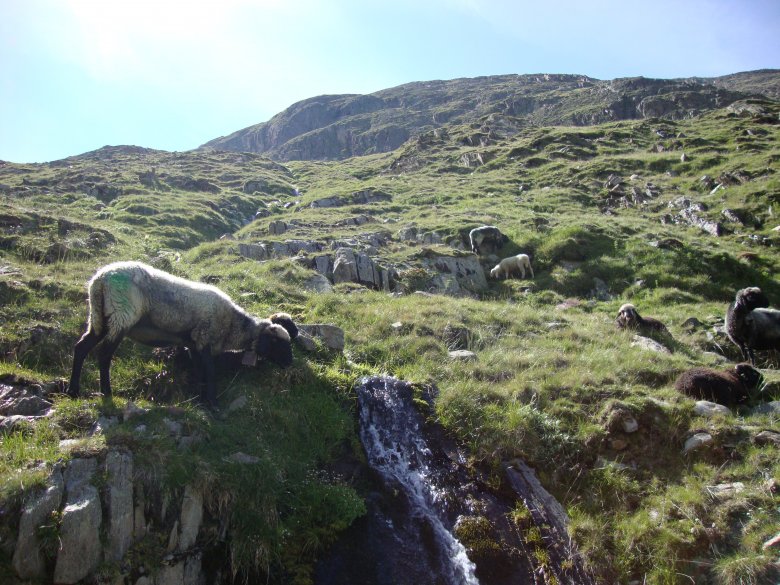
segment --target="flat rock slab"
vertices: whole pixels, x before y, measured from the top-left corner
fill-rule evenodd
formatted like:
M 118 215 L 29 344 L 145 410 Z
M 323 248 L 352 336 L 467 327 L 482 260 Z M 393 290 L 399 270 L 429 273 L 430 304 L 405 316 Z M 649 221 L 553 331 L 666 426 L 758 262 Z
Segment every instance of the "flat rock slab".
M 755 443 L 759 445 L 774 445 L 780 447 L 780 433 L 778 433 L 773 431 L 765 430 L 758 433 L 754 438 Z
M 661 353 L 670 354 L 670 350 L 661 344 L 654 340 L 649 338 L 637 335 L 634 335 L 631 344 L 632 347 L 638 347 L 645 350 Z
M 726 483 L 713 486 L 709 486 L 706 488 L 708 493 L 714 498 L 719 499 L 726 499 L 742 492 L 745 490 L 745 485 L 741 482 L 734 482 L 732 483 Z
M 712 443 L 714 439 L 709 433 L 700 432 L 695 434 L 685 441 L 683 450 L 683 454 L 687 454 Z
M 476 353 L 468 350 L 453 350 L 448 353 L 450 359 L 458 361 L 476 361 L 477 357 Z
M 731 414 L 731 410 L 727 407 L 723 405 L 708 401 L 701 400 L 696 402 L 694 409 L 694 414 L 708 418 L 718 415 L 722 416 Z
M 757 406 L 753 410 L 753 414 L 780 414 L 780 401 L 771 401 L 773 402 L 764 403 Z

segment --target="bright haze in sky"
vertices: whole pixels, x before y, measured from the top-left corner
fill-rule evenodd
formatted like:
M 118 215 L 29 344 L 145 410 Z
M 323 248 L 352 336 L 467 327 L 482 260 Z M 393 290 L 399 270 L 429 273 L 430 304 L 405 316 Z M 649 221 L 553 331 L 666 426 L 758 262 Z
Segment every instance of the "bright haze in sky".
M 464 0 L 210 0 L 0 0 L 0 159 L 19 163 L 51 161 L 110 145 L 129 144 L 172 151 L 193 149 L 209 140 L 264 121 L 298 101 L 323 94 L 369 93 L 409 82 L 516 73 L 573 73 L 604 79 L 637 76 L 669 78 L 695 76 L 710 77 L 763 68 L 780 68 L 780 0 Z

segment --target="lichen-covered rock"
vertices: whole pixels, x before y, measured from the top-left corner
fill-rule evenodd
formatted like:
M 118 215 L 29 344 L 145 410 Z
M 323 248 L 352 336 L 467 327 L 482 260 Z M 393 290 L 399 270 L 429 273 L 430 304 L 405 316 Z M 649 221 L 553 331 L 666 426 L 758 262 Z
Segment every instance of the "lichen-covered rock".
M 335 325 L 329 324 L 304 324 L 298 326 L 300 336 L 302 335 L 306 337 L 320 339 L 325 346 L 336 351 L 343 351 L 344 347 L 344 330 Z
M 342 248 L 336 251 L 336 257 L 333 264 L 333 280 L 335 284 L 346 282 L 358 282 L 358 277 L 357 266 L 354 253 L 351 249 L 346 248 Z
M 703 432 L 696 433 L 686 440 L 683 450 L 683 454 L 687 454 L 691 452 L 702 448 L 703 447 L 712 443 L 714 439 L 709 433 Z
M 108 479 L 107 488 L 108 529 L 109 533 L 108 546 L 108 556 L 114 560 L 122 559 L 132 543 L 133 537 L 134 516 L 133 497 L 133 455 L 127 452 L 112 451 L 107 454 L 105 466 Z
M 180 516 L 180 530 L 178 546 L 179 550 L 187 550 L 195 544 L 198 534 L 203 516 L 203 496 L 201 491 L 187 484 L 183 495 Z
M 623 432 L 630 434 L 636 432 L 639 428 L 639 424 L 636 419 L 632 416 L 628 415 L 622 420 L 621 425 Z
M 729 415 L 731 412 L 729 408 L 723 405 L 708 401 L 700 400 L 696 402 L 694 409 L 694 413 L 699 416 L 710 418 L 717 415 Z
M 324 245 L 320 242 L 299 240 L 286 240 L 282 242 L 248 243 L 239 243 L 238 248 L 239 255 L 249 259 L 260 260 L 266 260 L 272 258 L 286 258 L 295 256 L 302 253 L 308 253 L 308 254 L 320 252 L 324 249 Z
M 780 414 L 780 401 L 770 401 L 772 402 L 763 403 L 756 406 L 753 410 L 753 414 Z
M 0 384 L 0 415 L 7 416 L 19 415 L 24 416 L 41 416 L 45 414 L 50 410 L 52 403 L 40 396 L 40 392 L 33 387 L 15 386 Z M 39 390 L 41 387 L 35 387 Z
M 713 498 L 720 499 L 727 499 L 744 491 L 746 486 L 741 482 L 733 482 L 731 483 L 725 483 L 706 487 L 707 491 Z
M 325 208 L 338 207 L 346 204 L 346 200 L 340 197 L 337 197 L 327 197 L 316 200 L 310 203 L 310 208 Z
M 272 235 L 280 235 L 284 233 L 289 230 L 289 225 L 285 222 L 281 220 L 276 220 L 269 223 L 268 229 L 268 233 Z
M 655 351 L 653 352 L 671 354 L 670 350 L 658 342 L 650 338 L 638 335 L 634 335 L 632 339 L 631 346 L 650 351 Z
M 758 433 L 754 438 L 754 442 L 759 445 L 773 445 L 780 448 L 780 433 L 767 430 L 765 430 Z
M 342 247 L 336 250 L 332 271 L 332 276 L 334 284 L 349 282 L 353 282 L 379 290 L 390 290 L 395 280 L 394 270 L 379 265 L 365 252 L 355 252 L 352 248 Z
M 332 292 L 333 288 L 329 280 L 324 274 L 318 273 L 307 279 L 302 285 L 304 289 L 312 292 L 323 293 Z
M 478 293 L 487 290 L 488 286 L 483 267 L 476 256 L 471 254 L 460 256 L 441 255 L 429 252 L 421 260 L 423 267 L 434 272 L 435 276 L 432 283 L 434 289 L 438 292 L 446 294 L 459 295 L 470 293 Z
M 27 501 L 23 508 L 19 526 L 17 541 L 12 560 L 12 567 L 21 579 L 42 579 L 45 575 L 46 566 L 44 557 L 40 549 L 40 544 L 37 534 L 38 528 L 43 525 L 53 512 L 58 511 L 64 492 L 64 482 L 61 470 L 58 466 L 53 471 L 48 481 L 48 486 L 45 491 L 37 494 Z
M 468 350 L 454 350 L 448 352 L 449 358 L 456 361 L 476 361 L 477 357 L 476 353 Z
M 97 460 L 91 459 L 72 459 L 64 474 L 66 499 L 66 504 L 62 511 L 62 518 L 60 526 L 60 547 L 57 557 L 53 579 L 55 583 L 70 584 L 80 581 L 95 570 L 102 559 L 102 545 L 100 539 L 100 530 L 102 522 L 102 510 L 100 498 L 97 489 L 91 482 L 97 467 Z
M 684 224 L 696 227 L 716 237 L 723 235 L 724 231 L 721 223 L 707 219 L 702 213 L 707 209 L 702 203 L 696 202 L 687 197 L 678 197 L 668 204 L 669 208 L 680 210 L 675 214 L 669 214 L 662 217 L 662 223 L 670 224 Z

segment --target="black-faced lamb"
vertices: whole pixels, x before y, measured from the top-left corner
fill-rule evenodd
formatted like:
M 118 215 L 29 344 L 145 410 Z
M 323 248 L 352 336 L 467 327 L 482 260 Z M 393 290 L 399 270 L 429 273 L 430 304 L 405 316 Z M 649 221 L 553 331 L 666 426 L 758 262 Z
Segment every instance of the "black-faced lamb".
M 101 391 L 105 397 L 111 396 L 110 370 L 111 358 L 124 336 L 144 344 L 159 347 L 175 345 L 188 347 L 202 367 L 206 385 L 201 394 L 201 401 L 209 406 L 216 406 L 216 394 L 213 356 L 229 351 L 242 350 L 267 358 L 280 366 L 289 366 L 293 359 L 291 339 L 297 335 L 297 329 L 289 315 L 279 312 L 267 320 L 251 316 L 231 300 L 229 296 L 214 286 L 180 278 L 139 262 L 117 262 L 101 268 L 89 282 L 89 320 L 86 332 L 75 345 L 73 366 L 68 393 L 75 398 L 80 394 L 80 376 L 84 360 L 91 350 L 101 342 L 98 352 Z
M 668 330 L 664 324 L 655 318 L 649 317 L 642 317 L 633 304 L 627 303 L 620 307 L 616 319 L 617 328 L 637 330 L 644 335 L 650 335 L 654 333 L 664 335 L 670 335 Z
M 483 252 L 488 254 L 497 252 L 506 242 L 506 238 L 496 226 L 482 226 L 472 229 L 469 233 L 469 238 L 472 251 L 479 256 Z
M 675 382 L 675 389 L 693 398 L 702 399 L 728 406 L 736 405 L 744 402 L 749 398 L 751 391 L 758 387 L 763 378 L 761 373 L 750 365 L 745 363 L 741 363 L 726 371 L 720 371 L 703 367 L 694 368 L 682 373 Z
M 729 337 L 739 348 L 744 359 L 755 365 L 755 359 L 754 350 L 780 350 L 780 311 L 769 308 L 769 300 L 759 287 L 748 287 L 737 292 L 734 303 L 729 306 L 726 313 L 726 331 Z
M 520 274 L 520 278 L 525 278 L 526 270 L 530 271 L 530 276 L 533 280 L 534 275 L 529 256 L 521 253 L 514 256 L 502 259 L 490 272 L 491 278 L 500 278 L 502 274 L 507 278 L 518 273 Z

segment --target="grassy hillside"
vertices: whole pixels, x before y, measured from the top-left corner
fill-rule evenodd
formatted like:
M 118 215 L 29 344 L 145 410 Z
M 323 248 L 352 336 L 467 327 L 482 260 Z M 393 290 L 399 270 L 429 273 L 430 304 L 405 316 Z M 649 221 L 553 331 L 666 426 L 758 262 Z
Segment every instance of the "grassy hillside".
M 243 395 L 248 401 L 239 411 L 211 417 L 191 402 L 197 393 L 187 367 L 174 357 L 124 342 L 113 365 L 116 404 L 107 405 L 96 395 L 76 401 L 57 395 L 54 416 L 4 437 L 0 451 L 0 494 L 10 510 L 55 461 L 70 455 L 58 443 L 65 438 L 82 439 L 79 450 L 121 444 L 147 456 L 148 481 L 181 486 L 196 478 L 209 488 L 211 513 L 232 509 L 230 554 L 233 570 L 258 570 L 274 582 L 307 582 L 315 556 L 362 511 L 361 490 L 342 469 L 344 461 L 361 457 L 355 430 L 353 384 L 362 374 L 386 373 L 438 389 L 435 417 L 469 450 L 472 466 L 498 473 L 500 461 L 523 458 L 570 513 L 572 536 L 600 583 L 770 583 L 777 579 L 777 550 L 761 548 L 780 526 L 777 495 L 780 467 L 777 445 L 756 440 L 760 431 L 780 432 L 779 414 L 755 411 L 757 404 L 780 398 L 777 354 L 760 354 L 766 384 L 749 404 L 710 419 L 694 414 L 694 401 L 678 394 L 671 384 L 682 371 L 697 364 L 726 368 L 740 356 L 721 330 L 725 309 L 739 287 L 760 286 L 777 305 L 779 297 L 780 128 L 778 103 L 754 101 L 685 121 L 638 120 L 583 127 L 530 127 L 508 138 L 494 119 L 432 131 L 407 142 L 396 151 L 337 162 L 291 162 L 283 166 L 253 154 L 206 152 L 169 153 L 128 147 L 109 148 L 45 165 L 0 165 L 0 375 L 51 384 L 69 375 L 72 346 L 85 327 L 85 282 L 100 265 L 115 259 L 139 259 L 185 277 L 215 283 L 255 315 L 287 310 L 301 323 L 334 323 L 346 330 L 345 354 L 297 351 L 292 369 L 224 367 L 218 386 L 223 409 Z M 453 297 L 435 293 L 436 269 L 423 261 L 440 254 L 466 254 L 468 230 L 486 224 L 498 226 L 509 238 L 500 255 L 529 253 L 537 278 L 492 282 L 484 292 Z M 238 244 L 295 240 L 359 247 L 398 273 L 394 294 L 343 282 L 324 294 L 309 290 L 308 253 L 259 261 L 241 256 Z M 171 417 L 205 440 L 184 451 L 157 432 L 138 436 L 136 420 L 89 439 L 92 422 L 122 410 L 131 400 L 148 409 L 142 423 L 155 430 Z M 616 310 L 627 301 L 664 322 L 672 334 L 666 354 L 632 346 L 632 334 L 615 329 Z M 713 436 L 709 447 L 683 454 L 685 440 L 701 430 Z M 437 236 L 412 241 L 398 236 L 408 225 Z M 97 389 L 97 366 L 87 361 L 83 388 Z M 237 451 L 260 459 L 251 469 L 230 461 Z M 450 349 L 474 350 L 475 361 L 451 361 Z M 367 204 L 354 194 L 369 190 L 390 196 Z M 692 217 L 705 227 L 719 224 L 718 237 L 688 222 Z M 324 208 L 310 203 L 336 197 L 340 205 Z M 274 236 L 270 224 L 282 220 L 288 231 Z M 743 487 L 726 492 L 715 487 L 739 482 Z M 635 433 L 623 430 L 628 418 L 638 423 Z

